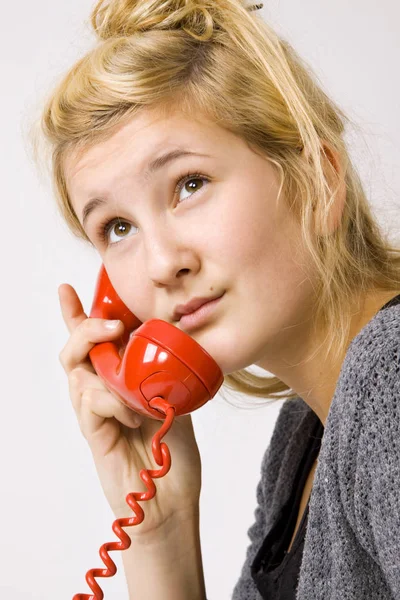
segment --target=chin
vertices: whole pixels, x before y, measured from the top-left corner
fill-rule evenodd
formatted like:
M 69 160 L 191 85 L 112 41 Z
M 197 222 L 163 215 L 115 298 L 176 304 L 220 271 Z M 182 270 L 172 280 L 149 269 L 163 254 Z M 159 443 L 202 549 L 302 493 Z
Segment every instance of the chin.
M 220 368 L 224 376 L 231 374 L 236 371 L 249 367 L 252 363 L 249 357 L 241 356 L 235 349 L 242 347 L 238 342 L 234 342 L 228 335 L 223 335 L 216 327 L 214 332 L 212 329 L 197 332 L 193 332 L 192 338 L 213 358 Z

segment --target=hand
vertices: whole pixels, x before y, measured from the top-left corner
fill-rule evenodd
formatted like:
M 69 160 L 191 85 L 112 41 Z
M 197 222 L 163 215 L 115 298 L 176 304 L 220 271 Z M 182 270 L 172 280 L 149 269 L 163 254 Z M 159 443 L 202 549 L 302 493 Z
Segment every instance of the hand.
M 133 517 L 133 512 L 125 501 L 127 493 L 146 491 L 146 486 L 139 476 L 140 469 L 160 469 L 152 455 L 151 442 L 154 434 L 160 429 L 162 422 L 139 414 L 126 406 L 107 389 L 94 370 L 88 354 L 95 344 L 116 339 L 124 332 L 122 323 L 113 331 L 105 329 L 105 319 L 88 318 L 73 287 L 68 284 L 61 284 L 58 289 L 63 319 L 71 335 L 58 357 L 68 377 L 70 395 L 80 428 L 90 447 L 100 481 L 106 497 L 116 517 Z M 152 500 L 140 503 L 145 513 L 144 522 L 128 530 L 131 537 L 148 535 L 169 525 L 172 519 L 184 519 L 198 509 L 201 484 L 201 461 L 190 415 L 175 417 L 174 424 L 162 440 L 167 444 L 171 454 L 171 469 L 163 478 L 154 480 L 158 492 Z

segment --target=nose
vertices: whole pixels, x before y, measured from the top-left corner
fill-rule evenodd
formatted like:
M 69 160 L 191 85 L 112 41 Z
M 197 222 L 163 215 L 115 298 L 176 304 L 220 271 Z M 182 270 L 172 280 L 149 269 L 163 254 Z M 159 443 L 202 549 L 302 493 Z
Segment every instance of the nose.
M 146 271 L 148 276 L 155 286 L 162 287 L 174 285 L 179 280 L 186 275 L 196 273 L 200 267 L 200 260 L 199 256 L 186 236 L 181 235 L 173 228 L 161 227 L 152 227 L 151 235 L 147 236 L 144 245 Z

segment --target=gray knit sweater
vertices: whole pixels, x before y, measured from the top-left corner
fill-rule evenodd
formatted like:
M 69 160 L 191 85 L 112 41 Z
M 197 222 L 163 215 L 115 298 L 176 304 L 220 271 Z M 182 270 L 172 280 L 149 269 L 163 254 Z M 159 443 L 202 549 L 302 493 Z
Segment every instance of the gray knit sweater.
M 351 342 L 345 357 L 327 418 L 309 503 L 309 514 L 296 600 L 400 600 L 400 303 L 378 312 Z M 316 417 L 303 400 L 299 397 L 283 402 L 269 446 L 262 460 L 260 481 L 257 487 L 257 503 L 255 521 L 248 531 L 250 542 L 240 577 L 234 589 L 232 600 L 261 600 L 260 595 L 251 577 L 250 566 L 264 539 L 278 517 L 279 510 L 289 497 L 294 476 Z

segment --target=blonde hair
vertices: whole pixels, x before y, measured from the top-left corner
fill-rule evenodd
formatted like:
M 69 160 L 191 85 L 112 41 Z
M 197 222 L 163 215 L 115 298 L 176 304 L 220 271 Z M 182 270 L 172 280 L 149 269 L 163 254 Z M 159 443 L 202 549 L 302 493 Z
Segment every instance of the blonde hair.
M 57 204 L 63 218 L 74 235 L 89 242 L 69 199 L 64 172 L 64 159 L 71 151 L 82 152 L 111 137 L 117 129 L 144 109 L 157 109 L 166 117 L 176 108 L 185 116 L 197 118 L 199 113 L 246 141 L 250 147 L 270 161 L 281 175 L 281 193 L 301 225 L 302 238 L 316 272 L 314 326 L 327 340 L 326 355 L 340 356 L 345 348 L 351 317 L 350 299 L 373 288 L 390 291 L 400 289 L 400 249 L 392 247 L 373 217 L 361 181 L 351 161 L 343 137 L 349 118 L 323 91 L 311 69 L 283 39 L 250 7 L 240 0 L 99 0 L 92 10 L 90 22 L 97 38 L 94 47 L 69 70 L 46 99 L 44 109 L 37 127 L 41 133 L 32 137 L 36 161 L 41 136 L 51 156 L 52 177 Z M 339 226 L 330 235 L 315 235 L 313 228 L 317 214 L 323 232 L 337 190 L 328 185 L 322 165 L 321 142 L 326 142 L 339 154 L 345 174 L 346 198 Z M 294 398 L 298 395 L 277 377 L 262 377 L 244 369 L 225 376 L 226 388 L 270 400 Z

